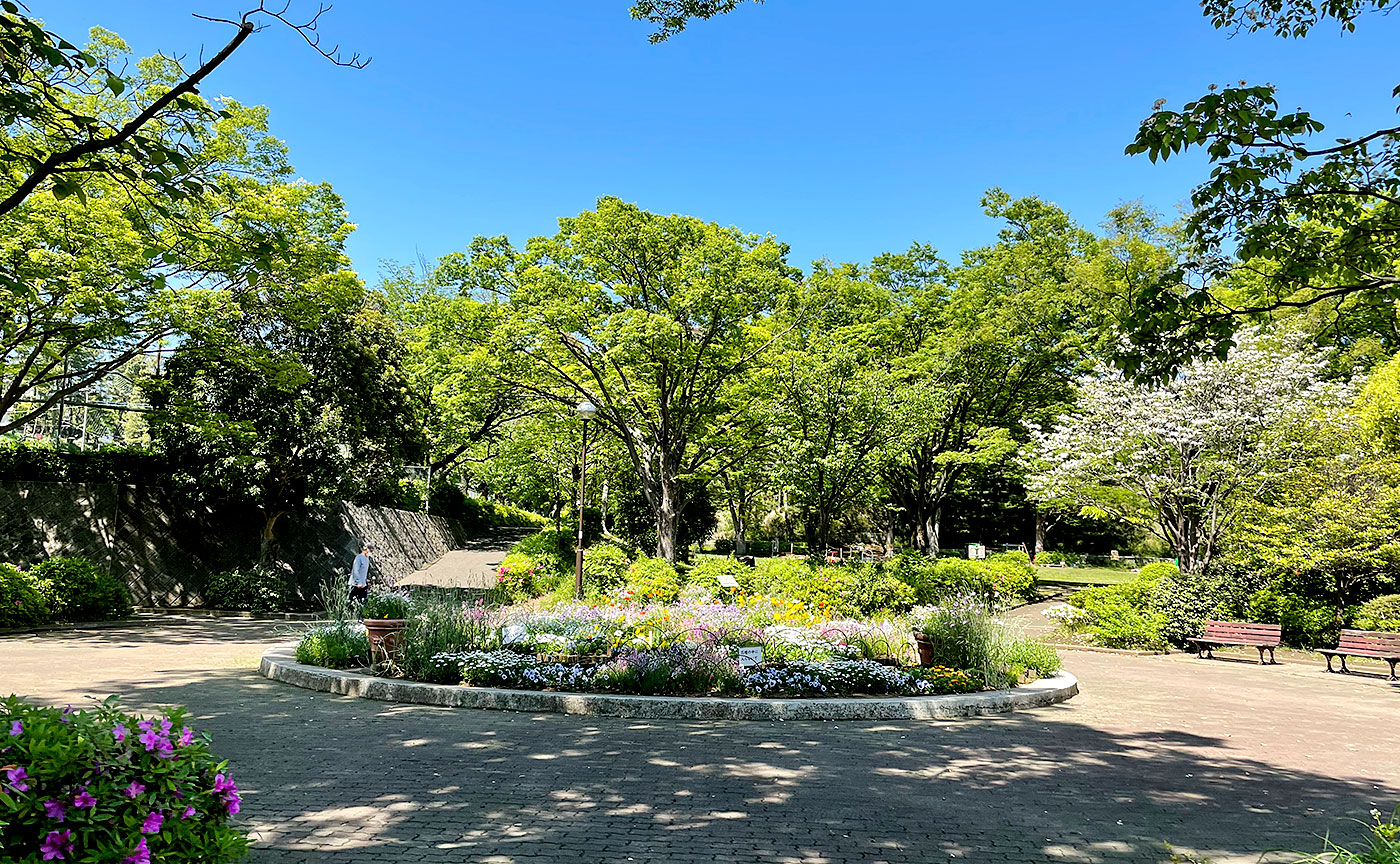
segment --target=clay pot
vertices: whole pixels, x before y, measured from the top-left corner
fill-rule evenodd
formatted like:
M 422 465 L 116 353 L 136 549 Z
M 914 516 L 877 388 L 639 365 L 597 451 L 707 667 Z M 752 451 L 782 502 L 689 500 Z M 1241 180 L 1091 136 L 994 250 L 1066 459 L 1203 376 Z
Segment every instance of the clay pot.
M 371 649 L 371 656 L 373 660 L 377 660 L 393 656 L 401 647 L 403 630 L 406 623 L 406 619 L 363 619 Z
M 932 641 L 920 634 L 916 633 L 913 636 L 918 652 L 919 658 L 919 664 L 924 667 L 930 667 L 934 665 L 934 654 Z

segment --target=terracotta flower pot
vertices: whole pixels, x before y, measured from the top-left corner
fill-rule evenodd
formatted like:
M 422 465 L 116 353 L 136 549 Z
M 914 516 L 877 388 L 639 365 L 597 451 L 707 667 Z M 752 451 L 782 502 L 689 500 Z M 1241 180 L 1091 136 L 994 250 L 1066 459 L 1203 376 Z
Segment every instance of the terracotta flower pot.
M 363 619 L 371 649 L 371 657 L 373 661 L 382 657 L 386 658 L 396 654 L 402 643 L 402 633 L 406 623 L 406 619 Z
M 934 654 L 932 641 L 920 634 L 916 633 L 913 636 L 918 652 L 920 665 L 924 667 L 930 667 L 934 665 Z

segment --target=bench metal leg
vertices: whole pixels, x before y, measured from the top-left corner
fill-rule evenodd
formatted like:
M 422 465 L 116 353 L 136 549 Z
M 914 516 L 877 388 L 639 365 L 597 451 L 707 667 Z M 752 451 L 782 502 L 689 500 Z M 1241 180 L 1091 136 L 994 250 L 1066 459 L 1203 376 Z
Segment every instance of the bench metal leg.
M 1269 654 L 1269 661 L 1270 665 L 1278 665 L 1274 654 L 1275 650 L 1272 646 L 1268 648 Z
M 1335 674 L 1335 670 L 1333 669 L 1332 664 L 1333 656 L 1329 654 L 1328 655 L 1324 655 L 1326 660 L 1326 672 Z
M 1395 659 L 1389 659 L 1388 661 L 1390 668 L 1389 681 L 1395 681 L 1400 680 L 1397 676 L 1396 671 L 1397 662 L 1400 662 Z
M 1341 655 L 1340 659 L 1341 665 L 1341 672 L 1344 674 L 1350 674 L 1350 670 L 1347 666 L 1346 655 Z

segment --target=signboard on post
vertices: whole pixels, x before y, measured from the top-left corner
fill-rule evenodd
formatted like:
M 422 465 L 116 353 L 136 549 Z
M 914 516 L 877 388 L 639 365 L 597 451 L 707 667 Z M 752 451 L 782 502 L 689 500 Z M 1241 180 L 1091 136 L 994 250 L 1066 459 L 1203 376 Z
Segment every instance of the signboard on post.
M 967 556 L 969 560 L 984 560 L 986 557 L 986 549 L 984 545 L 973 543 L 975 544 L 969 544 Z
M 735 589 L 740 588 L 736 578 L 732 574 L 722 573 L 716 577 L 718 582 L 721 587 L 729 589 Z
M 761 646 L 755 646 L 753 647 L 738 647 L 738 654 L 739 665 L 741 669 L 746 669 L 755 667 L 763 663 L 763 650 Z

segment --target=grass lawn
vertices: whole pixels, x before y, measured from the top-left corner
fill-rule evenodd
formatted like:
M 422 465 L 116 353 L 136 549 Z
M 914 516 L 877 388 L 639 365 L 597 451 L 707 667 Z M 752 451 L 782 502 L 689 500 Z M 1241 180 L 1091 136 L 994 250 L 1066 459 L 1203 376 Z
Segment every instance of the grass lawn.
M 1129 570 L 1098 567 L 1039 567 L 1035 569 L 1040 583 L 1070 585 L 1104 585 L 1119 584 L 1131 580 L 1136 574 Z

